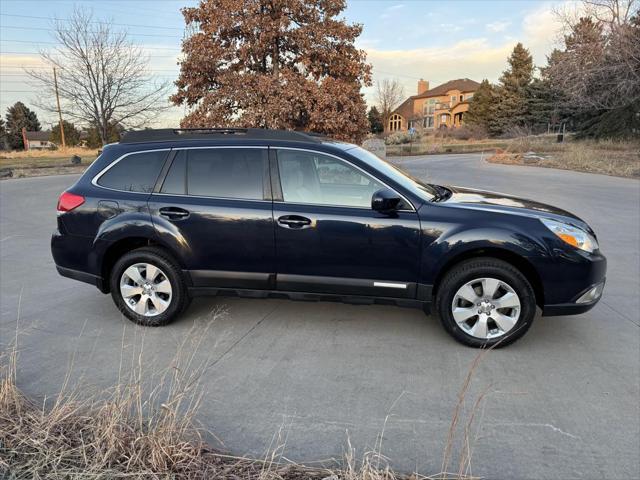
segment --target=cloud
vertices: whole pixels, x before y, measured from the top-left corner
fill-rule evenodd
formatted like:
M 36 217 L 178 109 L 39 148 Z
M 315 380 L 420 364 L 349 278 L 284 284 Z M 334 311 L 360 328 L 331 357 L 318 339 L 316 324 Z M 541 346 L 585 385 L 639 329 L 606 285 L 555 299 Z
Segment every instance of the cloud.
M 383 13 L 378 17 L 381 19 L 385 19 L 390 18 L 392 14 L 400 10 L 404 9 L 405 5 L 403 4 L 394 4 L 384 9 Z
M 507 29 L 511 24 L 511 22 L 507 21 L 496 21 L 486 25 L 486 29 L 491 32 L 498 33 L 496 32 L 501 32 Z
M 482 37 L 465 39 L 443 46 L 395 50 L 386 50 L 378 49 L 376 44 L 369 44 L 364 47 L 368 55 L 367 59 L 373 66 L 373 82 L 386 78 L 395 78 L 404 86 L 406 96 L 412 95 L 416 93 L 418 79 L 423 78 L 433 87 L 452 79 L 468 78 L 478 81 L 486 78 L 495 83 L 507 65 L 507 59 L 517 42 L 521 42 L 532 54 L 536 66 L 543 66 L 546 62 L 546 57 L 559 42 L 562 24 L 555 12 L 553 3 L 538 4 L 535 9 L 524 13 L 519 23 L 517 32 L 513 32 L 515 25 L 508 22 L 497 21 L 486 25 L 486 29 L 494 33 L 500 32 L 511 26 L 509 35 L 504 35 L 501 40 L 490 39 Z M 364 90 L 367 100 L 372 104 L 375 90 L 371 87 Z M 568 2 L 562 5 L 567 8 L 575 8 L 575 2 Z
M 396 78 L 404 87 L 406 96 L 415 94 L 419 77 L 429 81 L 432 87 L 450 80 L 460 78 L 468 78 L 478 81 L 488 77 L 490 81 L 496 81 L 505 66 L 506 59 L 513 47 L 513 43 L 506 43 L 497 47 L 491 46 L 486 38 L 465 39 L 446 47 L 437 47 L 419 48 L 407 50 L 389 50 L 367 49 L 368 61 L 372 63 L 374 82 L 384 78 Z M 374 88 L 367 88 L 364 92 L 368 101 L 373 102 Z

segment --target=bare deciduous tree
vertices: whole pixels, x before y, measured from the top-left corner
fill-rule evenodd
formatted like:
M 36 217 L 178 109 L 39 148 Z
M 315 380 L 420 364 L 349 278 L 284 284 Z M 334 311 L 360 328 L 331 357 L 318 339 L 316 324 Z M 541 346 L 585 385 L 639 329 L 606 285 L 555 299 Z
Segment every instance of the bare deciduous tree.
M 378 108 L 381 114 L 385 131 L 387 130 L 389 117 L 391 113 L 404 99 L 404 89 L 400 83 L 396 80 L 385 79 L 376 83 L 375 97 Z
M 115 30 L 110 22 L 94 21 L 91 11 L 76 9 L 67 21 L 56 21 L 54 25 L 54 36 L 59 45 L 49 51 L 41 51 L 41 58 L 57 70 L 58 89 L 62 103 L 61 108 L 64 116 L 97 128 L 103 143 L 107 143 L 109 130 L 117 124 L 130 128 L 139 128 L 156 118 L 159 113 L 169 107 L 168 96 L 170 86 L 166 83 L 154 82 L 149 71 L 149 58 L 142 49 L 129 41 L 126 31 Z M 44 87 L 45 93 L 41 98 L 47 98 L 38 105 L 48 111 L 56 111 L 53 70 L 31 70 L 25 72 Z
M 637 0 L 583 0 L 583 11 L 587 15 L 577 18 L 566 15 L 561 16 L 567 30 L 564 39 L 564 50 L 555 52 L 549 59 L 549 66 L 543 69 L 544 74 L 569 97 L 574 107 L 580 110 L 614 110 L 627 107 L 640 101 L 640 23 Z

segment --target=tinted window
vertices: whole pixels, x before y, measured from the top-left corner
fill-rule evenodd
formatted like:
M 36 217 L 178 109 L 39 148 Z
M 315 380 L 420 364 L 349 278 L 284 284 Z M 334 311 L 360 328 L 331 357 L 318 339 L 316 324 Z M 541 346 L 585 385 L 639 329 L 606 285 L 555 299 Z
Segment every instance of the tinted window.
M 183 151 L 179 151 L 174 159 L 162 185 L 161 192 L 173 194 L 186 194 L 186 151 L 184 149 Z
M 102 186 L 118 190 L 138 192 L 151 192 L 153 189 L 168 152 L 166 151 L 155 151 L 156 152 L 133 153 L 122 159 L 108 170 L 99 178 L 97 183 Z
M 166 193 L 245 199 L 264 199 L 264 181 L 268 158 L 266 149 L 258 149 L 212 148 L 210 149 L 192 149 L 180 151 L 175 158 L 165 180 L 161 192 Z
M 278 163 L 284 200 L 293 203 L 308 203 L 341 206 L 362 207 L 370 208 L 373 193 L 384 187 L 372 177 L 346 162 L 333 157 L 317 153 L 291 150 L 278 150 Z

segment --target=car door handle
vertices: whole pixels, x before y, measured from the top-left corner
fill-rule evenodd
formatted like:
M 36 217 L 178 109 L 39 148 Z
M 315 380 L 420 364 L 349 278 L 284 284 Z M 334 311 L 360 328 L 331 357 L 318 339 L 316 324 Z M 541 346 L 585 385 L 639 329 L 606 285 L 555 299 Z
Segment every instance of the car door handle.
M 297 229 L 303 229 L 308 227 L 312 224 L 311 220 L 305 217 L 300 216 L 296 215 L 286 215 L 278 218 L 278 224 L 284 228 Z
M 188 217 L 190 213 L 186 210 L 178 207 L 163 207 L 159 209 L 160 215 L 161 215 L 171 220 L 178 220 L 183 219 Z

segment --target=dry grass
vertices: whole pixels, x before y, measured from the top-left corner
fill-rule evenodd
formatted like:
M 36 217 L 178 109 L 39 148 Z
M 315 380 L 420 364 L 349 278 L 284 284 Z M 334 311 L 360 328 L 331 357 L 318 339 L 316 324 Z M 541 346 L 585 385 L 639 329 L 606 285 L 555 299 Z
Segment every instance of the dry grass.
M 497 149 L 495 154 L 487 158 L 488 162 L 513 165 L 528 165 L 563 169 L 586 172 L 633 178 L 640 178 L 640 142 L 606 141 L 578 141 L 570 140 L 564 143 L 544 142 L 534 137 L 530 138 L 525 137 L 513 141 L 506 150 Z M 542 158 L 538 158 L 527 156 L 526 152 L 534 152 Z
M 80 173 L 97 158 L 98 149 L 91 149 L 75 147 L 54 150 L 5 151 L 0 151 L 0 169 L 6 171 L 11 171 L 11 178 L 15 178 L 50 175 Z M 73 165 L 70 158 L 75 155 L 81 156 L 82 161 L 80 165 Z
M 398 474 L 390 468 L 388 460 L 381 454 L 384 435 L 384 426 L 373 449 L 357 459 L 350 442 L 341 467 L 328 468 L 290 463 L 282 458 L 287 436 L 278 431 L 268 454 L 262 459 L 241 458 L 214 450 L 206 444 L 196 418 L 204 394 L 201 379 L 210 361 L 199 362 L 197 354 L 209 328 L 226 312 L 216 309 L 204 326 L 196 324 L 178 345 L 175 356 L 166 369 L 148 373 L 146 365 L 153 364 L 144 355 L 144 329 L 137 328 L 133 344 L 140 345 L 127 359 L 123 352 L 120 358 L 120 382 L 112 389 L 91 394 L 80 385 L 71 388 L 71 367 L 63 381 L 62 390 L 53 402 L 37 404 L 25 396 L 17 386 L 18 342 L 2 358 L 0 377 L 0 477 L 12 479 L 84 478 L 109 479 L 149 479 L 298 480 L 304 479 L 347 480 L 471 479 L 472 426 L 486 390 L 472 404 L 460 440 L 461 445 L 456 473 L 446 473 L 450 465 L 457 465 L 452 459 L 459 424 L 464 415 L 466 399 L 474 374 L 487 351 L 480 352 L 471 366 L 459 394 L 445 448 L 441 473 L 431 476 Z M 131 335 L 124 328 L 121 352 L 125 351 L 125 337 Z
M 39 159 L 45 159 L 63 157 L 69 157 L 76 155 L 83 157 L 96 157 L 99 149 L 93 149 L 81 147 L 69 147 L 63 148 L 61 147 L 55 150 L 20 150 L 4 151 L 0 152 L 0 159 L 26 159 L 30 160 Z

